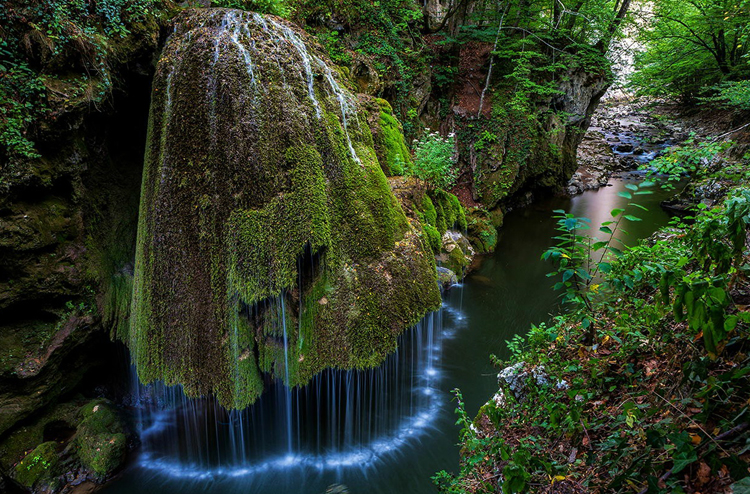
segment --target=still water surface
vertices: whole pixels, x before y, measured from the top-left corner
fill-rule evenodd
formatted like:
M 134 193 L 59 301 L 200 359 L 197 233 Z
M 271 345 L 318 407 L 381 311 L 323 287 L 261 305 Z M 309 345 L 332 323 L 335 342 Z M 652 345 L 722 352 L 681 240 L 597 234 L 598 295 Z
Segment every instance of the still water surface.
M 404 337 L 399 354 L 391 358 L 380 373 L 330 373 L 319 380 L 313 391 L 296 392 L 292 402 L 302 418 L 295 417 L 294 449 L 284 453 L 290 435 L 286 429 L 289 422 L 278 409 L 279 398 L 268 397 L 251 413 L 236 417 L 222 416 L 209 406 L 192 407 L 193 420 L 206 425 L 197 442 L 200 450 L 202 434 L 211 438 L 204 445 L 217 457 L 227 455 L 223 449 L 239 447 L 225 444 L 238 423 L 247 429 L 243 434 L 245 462 L 198 464 L 185 457 L 184 445 L 194 441 L 175 428 L 169 433 L 157 427 L 161 418 L 150 417 L 145 424 L 160 440 L 144 440 L 144 445 L 128 469 L 101 491 L 107 494 L 290 493 L 322 493 L 333 484 L 342 484 L 351 493 L 435 493 L 430 477 L 440 470 L 454 471 L 458 464 L 457 429 L 450 389 L 460 387 L 471 415 L 497 390 L 496 371 L 489 362 L 490 353 L 507 358 L 505 342 L 534 324 L 546 321 L 559 310 L 557 294 L 551 290 L 552 281 L 545 276 L 551 267 L 539 259 L 555 234 L 552 210 L 560 209 L 591 219 L 594 232 L 612 209 L 625 206 L 627 200 L 617 195 L 629 180 L 613 180 L 610 186 L 572 198 L 551 198 L 508 214 L 495 253 L 485 258 L 477 271 L 444 295 L 444 308 Z M 658 204 L 669 195 L 657 189 L 652 195 L 638 196 L 638 203 L 648 208 L 648 212 L 633 210 L 644 221 L 623 223 L 625 244 L 633 245 L 669 220 Z M 332 424 L 325 416 L 325 410 L 333 408 L 354 418 L 350 424 Z M 309 425 L 311 410 L 322 410 L 320 425 Z M 177 423 L 184 408 L 165 419 Z M 343 450 L 324 446 L 334 443 L 347 445 Z M 348 393 L 352 401 L 348 404 L 340 398 Z M 335 438 L 320 446 L 321 438 Z M 316 441 L 319 447 L 302 447 Z M 246 454 L 245 450 L 256 450 L 255 454 Z

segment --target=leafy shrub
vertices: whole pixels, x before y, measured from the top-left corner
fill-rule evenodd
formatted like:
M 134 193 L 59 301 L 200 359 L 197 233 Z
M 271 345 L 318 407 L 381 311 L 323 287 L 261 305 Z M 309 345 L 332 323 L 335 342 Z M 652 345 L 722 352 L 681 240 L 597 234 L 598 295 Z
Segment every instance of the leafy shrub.
M 447 137 L 443 137 L 437 132 L 432 132 L 425 135 L 419 141 L 415 140 L 414 162 L 411 168 L 407 173 L 427 182 L 430 187 L 446 189 L 454 185 L 458 174 L 456 166 L 455 149 L 455 135 L 450 133 Z
M 687 175 L 694 179 L 708 171 L 709 164 L 723 151 L 733 143 L 729 142 L 718 142 L 704 141 L 696 144 L 694 138 L 690 138 L 683 146 L 676 146 L 669 148 L 666 154 L 653 160 L 643 167 L 650 169 L 652 173 L 666 175 L 668 182 L 662 186 L 666 188 L 673 188 L 675 183 Z
M 750 80 L 743 80 L 739 81 L 725 82 L 710 88 L 717 93 L 713 96 L 701 99 L 710 102 L 717 102 L 726 107 L 742 110 L 750 110 Z

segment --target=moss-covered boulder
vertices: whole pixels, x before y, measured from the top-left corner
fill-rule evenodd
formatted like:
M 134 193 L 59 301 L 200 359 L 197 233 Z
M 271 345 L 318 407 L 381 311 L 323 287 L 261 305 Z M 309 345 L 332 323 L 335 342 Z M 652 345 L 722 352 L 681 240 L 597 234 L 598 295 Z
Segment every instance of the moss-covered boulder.
M 441 249 L 436 258 L 440 265 L 455 273 L 458 277 L 463 278 L 471 264 L 475 255 L 475 250 L 467 238 L 462 233 L 452 230 L 448 230 L 442 235 L 441 242 Z
M 81 421 L 78 426 L 75 441 L 76 451 L 81 465 L 96 477 L 102 479 L 107 477 L 122 465 L 125 458 L 126 448 L 126 438 L 121 420 L 113 406 L 107 400 L 94 400 L 80 408 Z
M 59 472 L 58 446 L 55 442 L 50 441 L 42 443 L 29 453 L 17 464 L 13 470 L 13 477 L 16 482 L 29 489 L 43 485 L 47 485 L 55 482 L 55 478 Z
M 467 224 L 467 232 L 469 239 L 479 254 L 493 253 L 497 244 L 498 236 L 497 229 L 494 224 L 493 215 L 488 212 L 485 209 L 478 207 L 468 209 L 466 218 Z
M 454 285 L 458 283 L 458 279 L 455 273 L 449 269 L 442 266 L 438 266 L 437 270 L 438 280 L 438 284 L 445 289 L 449 288 Z
M 127 341 L 141 380 L 181 384 L 190 396 L 214 393 L 223 405 L 242 409 L 262 393 L 262 373 L 269 373 L 291 386 L 304 384 L 325 367 L 356 368 L 378 365 L 395 347 L 398 334 L 440 304 L 434 261 L 420 233 L 410 224 L 392 193 L 378 160 L 366 110 L 345 85 L 321 47 L 281 19 L 225 9 L 186 10 L 179 15 L 156 68 L 143 182 L 129 332 L 120 336 Z

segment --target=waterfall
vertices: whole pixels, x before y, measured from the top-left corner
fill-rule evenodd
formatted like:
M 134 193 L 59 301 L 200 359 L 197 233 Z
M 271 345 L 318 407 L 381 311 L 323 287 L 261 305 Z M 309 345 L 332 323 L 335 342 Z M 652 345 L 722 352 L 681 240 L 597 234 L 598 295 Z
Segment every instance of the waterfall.
M 380 164 L 367 119 L 375 110 L 354 95 L 320 46 L 310 36 L 277 18 L 229 9 L 187 9 L 175 18 L 175 26 L 161 53 L 154 79 L 141 197 L 131 309 L 127 341 L 141 381 L 184 385 L 189 396 L 215 395 L 226 408 L 242 408 L 255 401 L 266 387 L 261 375 L 268 374 L 293 385 L 307 384 L 312 376 L 329 367 L 358 368 L 377 365 L 395 348 L 397 335 L 440 303 L 432 257 L 395 199 Z M 296 328 L 280 328 L 276 336 L 263 333 L 272 318 L 283 314 L 268 309 L 256 314 L 255 320 L 237 319 L 237 312 L 284 295 L 286 322 Z M 313 278 L 303 279 L 296 262 L 309 250 L 320 267 Z
M 432 420 L 440 409 L 444 397 L 439 388 L 442 342 L 448 332 L 443 327 L 444 309 L 430 314 L 400 338 L 398 350 L 380 367 L 363 371 L 330 369 L 315 377 L 308 386 L 290 389 L 278 380 L 271 383 L 269 392 L 248 409 L 227 411 L 211 398 L 190 399 L 186 397 L 179 386 L 165 386 L 158 382 L 145 387 L 134 378 L 134 392 L 140 412 L 142 451 L 139 461 L 141 467 L 171 476 L 194 479 L 209 479 L 218 476 L 241 477 L 267 471 L 292 468 L 319 471 L 346 468 L 365 469 L 374 465 L 385 455 L 395 454 L 408 445 L 416 445 L 421 435 L 430 430 Z M 279 300 L 279 311 L 284 304 Z

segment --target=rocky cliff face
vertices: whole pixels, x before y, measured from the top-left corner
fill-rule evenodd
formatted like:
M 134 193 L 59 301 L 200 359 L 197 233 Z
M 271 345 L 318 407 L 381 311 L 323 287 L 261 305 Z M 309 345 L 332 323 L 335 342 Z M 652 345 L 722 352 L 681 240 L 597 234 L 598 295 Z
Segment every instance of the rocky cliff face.
M 487 74 L 493 46 L 487 43 L 469 43 L 462 48 L 453 104 L 447 117 L 441 126 L 455 131 L 458 137 L 460 159 L 464 172 L 462 183 L 474 200 L 489 210 L 513 206 L 529 192 L 541 191 L 551 193 L 558 191 L 570 178 L 576 170 L 576 151 L 590 123 L 593 113 L 609 85 L 607 72 L 592 74 L 574 66 L 557 75 L 558 82 L 549 86 L 551 96 L 524 99 L 520 104 L 514 89 L 508 88 L 496 67 L 483 99 L 482 90 L 487 83 Z M 427 108 L 433 113 L 440 112 L 440 103 L 434 103 Z
M 96 85 L 98 78 L 76 73 L 76 62 L 64 59 L 78 54 L 65 53 L 53 57 L 30 40 L 30 60 L 47 74 L 48 97 L 35 103 L 50 107 L 48 117 L 29 130 L 41 157 L 17 161 L 4 161 L 0 168 L 0 436 L 18 422 L 73 391 L 88 371 L 109 360 L 104 352 L 111 351 L 108 334 L 101 323 L 98 306 L 105 305 L 113 277 L 132 263 L 142 160 L 142 149 L 145 139 L 152 56 L 157 46 L 159 27 L 154 23 L 145 25 L 114 47 L 120 58 L 111 60 L 111 75 L 119 81 L 118 88 L 101 100 L 92 100 L 90 94 L 80 90 L 82 84 Z
M 141 380 L 182 384 L 190 395 L 214 393 L 225 406 L 241 408 L 254 401 L 263 390 L 263 373 L 273 374 L 291 386 L 303 384 L 325 367 L 353 368 L 378 365 L 395 346 L 397 335 L 439 304 L 434 262 L 389 189 L 376 152 L 366 110 L 346 86 L 319 46 L 281 19 L 231 10 L 187 10 L 174 19 L 174 30 L 162 53 L 155 76 L 143 185 L 130 326 L 123 339 L 128 343 Z

